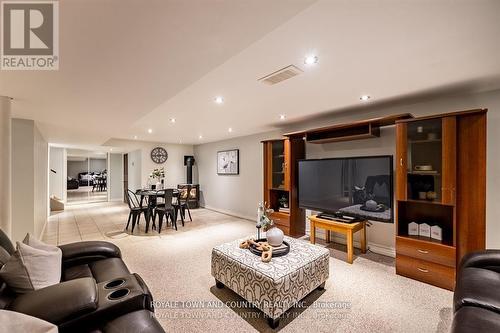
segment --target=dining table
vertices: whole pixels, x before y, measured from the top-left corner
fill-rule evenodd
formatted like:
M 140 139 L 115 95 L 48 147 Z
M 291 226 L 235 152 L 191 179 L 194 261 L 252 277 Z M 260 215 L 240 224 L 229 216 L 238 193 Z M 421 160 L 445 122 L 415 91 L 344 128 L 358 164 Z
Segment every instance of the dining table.
M 143 207 L 145 197 L 148 197 L 147 204 L 147 213 L 146 215 L 147 225 L 149 225 L 149 221 L 152 216 L 155 206 L 156 208 L 157 198 L 164 196 L 166 189 L 155 190 L 151 189 L 139 189 L 134 193 L 140 197 L 140 207 Z M 173 197 L 177 202 L 179 199 L 180 191 L 176 188 L 172 188 L 173 192 Z M 175 215 L 175 218 L 177 218 L 177 211 Z M 153 223 L 154 226 L 154 220 Z

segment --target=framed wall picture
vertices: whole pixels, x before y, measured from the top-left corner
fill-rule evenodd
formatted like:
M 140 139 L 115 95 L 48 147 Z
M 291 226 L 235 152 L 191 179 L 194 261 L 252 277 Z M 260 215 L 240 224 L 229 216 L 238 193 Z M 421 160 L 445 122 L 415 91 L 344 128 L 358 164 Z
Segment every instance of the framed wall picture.
M 217 175 L 239 175 L 239 150 L 237 149 L 230 150 L 222 151 L 217 152 Z

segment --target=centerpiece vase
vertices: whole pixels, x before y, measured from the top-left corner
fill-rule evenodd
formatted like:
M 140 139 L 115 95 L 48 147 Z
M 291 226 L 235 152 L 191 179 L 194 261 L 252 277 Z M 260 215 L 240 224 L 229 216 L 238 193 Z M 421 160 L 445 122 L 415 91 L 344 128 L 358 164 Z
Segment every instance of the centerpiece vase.
M 267 230 L 266 233 L 267 242 L 272 246 L 276 247 L 281 245 L 283 243 L 284 235 L 283 231 L 277 227 L 271 227 L 273 228 Z

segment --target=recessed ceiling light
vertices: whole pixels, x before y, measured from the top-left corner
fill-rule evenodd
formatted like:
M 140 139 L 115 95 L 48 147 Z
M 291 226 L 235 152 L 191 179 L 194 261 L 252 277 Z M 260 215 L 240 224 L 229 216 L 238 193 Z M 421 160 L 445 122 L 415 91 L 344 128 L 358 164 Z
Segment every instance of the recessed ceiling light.
M 360 98 L 360 100 L 364 101 L 368 101 L 371 97 L 368 95 L 362 95 Z
M 232 128 L 228 128 L 228 132 L 230 133 L 234 130 Z
M 177 122 L 176 121 L 176 119 L 174 118 L 170 118 L 170 122 L 173 123 Z
M 152 129 L 148 129 L 148 133 L 150 134 L 154 131 Z
M 223 104 L 224 102 L 224 98 L 222 96 L 218 96 L 214 98 L 214 102 L 217 104 Z
M 304 64 L 309 65 L 313 65 L 317 63 L 318 61 L 318 57 L 314 55 L 309 55 L 304 58 Z
M 199 139 L 202 139 L 204 137 L 201 135 L 199 135 Z
M 113 151 L 113 148 L 110 148 L 110 151 Z
M 286 115 L 282 114 L 279 116 L 280 121 L 281 120 L 285 120 L 286 119 Z
M 138 140 L 136 139 L 138 138 L 136 134 L 133 138 L 133 139 Z

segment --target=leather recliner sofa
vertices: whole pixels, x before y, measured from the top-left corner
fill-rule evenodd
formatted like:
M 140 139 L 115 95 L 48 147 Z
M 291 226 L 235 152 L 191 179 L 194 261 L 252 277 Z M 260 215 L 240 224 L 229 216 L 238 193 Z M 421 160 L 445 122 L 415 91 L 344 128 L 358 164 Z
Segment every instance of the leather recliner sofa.
M 454 317 L 452 327 L 452 333 L 487 332 L 500 332 L 500 250 L 486 250 L 468 254 L 462 259 L 457 276 L 457 281 L 454 296 Z
M 11 291 L 5 283 L 0 280 L 0 309 L 15 311 L 36 317 L 57 325 L 60 332 L 94 332 L 113 333 L 117 332 L 144 333 L 155 333 L 164 331 L 154 316 L 154 310 L 152 306 L 152 296 L 147 286 L 140 276 L 136 274 L 131 274 L 121 257 L 121 253 L 118 247 L 111 243 L 102 241 L 87 241 L 58 246 L 62 252 L 62 275 L 60 283 L 44 288 L 23 294 L 17 294 Z M 0 244 L 10 255 L 16 250 L 6 235 L 0 229 Z

